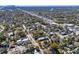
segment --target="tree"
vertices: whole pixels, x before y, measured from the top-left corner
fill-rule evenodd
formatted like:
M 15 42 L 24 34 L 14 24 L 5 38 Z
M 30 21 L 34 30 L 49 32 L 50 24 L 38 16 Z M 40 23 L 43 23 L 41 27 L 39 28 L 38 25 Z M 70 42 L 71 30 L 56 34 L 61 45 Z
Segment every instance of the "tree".
M 5 41 L 6 38 L 4 37 L 3 33 L 0 33 L 0 42 Z

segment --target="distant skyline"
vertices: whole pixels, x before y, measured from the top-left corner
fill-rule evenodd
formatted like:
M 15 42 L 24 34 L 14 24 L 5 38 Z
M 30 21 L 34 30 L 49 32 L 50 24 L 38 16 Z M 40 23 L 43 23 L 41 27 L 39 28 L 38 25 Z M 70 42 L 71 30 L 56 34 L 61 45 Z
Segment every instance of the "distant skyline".
M 59 5 L 59 6 L 64 5 L 68 6 L 66 5 L 79 5 L 79 0 L 0 0 L 0 6 L 11 5 L 23 6 L 27 5 L 25 6 L 45 6 L 49 5 L 49 6 L 53 5 L 54 6 Z

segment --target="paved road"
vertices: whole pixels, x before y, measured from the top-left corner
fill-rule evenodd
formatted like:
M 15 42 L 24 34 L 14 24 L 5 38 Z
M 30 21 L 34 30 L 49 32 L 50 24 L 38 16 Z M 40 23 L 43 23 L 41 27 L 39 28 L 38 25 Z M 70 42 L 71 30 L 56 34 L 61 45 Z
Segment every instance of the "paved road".
M 36 14 L 32 12 L 26 11 L 27 10 L 18 9 L 21 10 L 25 13 L 30 14 L 28 15 L 34 16 L 38 18 L 43 19 L 43 21 L 51 25 L 54 24 L 58 25 L 58 23 L 56 23 L 52 20 L 44 17 Z
M 27 35 L 26 33 L 26 35 L 30 41 L 35 47 L 38 46 L 40 50 L 41 54 L 43 54 L 43 51 L 39 45 L 35 40 L 33 37 L 34 36 L 30 33 L 29 33 L 29 29 L 26 29 L 25 25 L 23 24 L 24 31 L 25 29 L 28 33 Z
M 29 33 L 27 36 L 28 38 L 35 47 L 38 46 L 42 55 L 43 54 L 45 53 L 43 51 L 37 42 L 35 40 L 31 34 Z

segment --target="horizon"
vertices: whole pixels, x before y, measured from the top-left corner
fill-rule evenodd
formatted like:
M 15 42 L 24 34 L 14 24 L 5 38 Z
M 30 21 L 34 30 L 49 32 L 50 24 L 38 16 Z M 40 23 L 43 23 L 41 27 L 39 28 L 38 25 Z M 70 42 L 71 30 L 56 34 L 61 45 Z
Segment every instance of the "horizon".
M 5 7 L 8 6 L 21 7 L 79 7 L 79 5 L 0 5 L 1 6 Z
M 53 5 L 57 5 L 61 6 L 62 5 L 67 5 L 65 6 L 70 5 L 76 5 L 74 6 L 79 5 L 79 1 L 77 0 L 65 0 L 67 1 L 61 0 L 0 0 L 0 6 L 11 5 L 26 6 L 24 5 L 29 6 L 44 6 L 51 5 L 49 6 Z

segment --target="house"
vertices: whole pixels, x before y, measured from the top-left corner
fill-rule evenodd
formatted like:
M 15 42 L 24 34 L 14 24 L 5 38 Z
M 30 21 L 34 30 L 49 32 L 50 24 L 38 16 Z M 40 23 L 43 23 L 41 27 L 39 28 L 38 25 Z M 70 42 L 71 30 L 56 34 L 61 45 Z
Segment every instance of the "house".
M 52 32 L 49 32 L 49 35 L 54 35 L 56 33 Z
M 38 38 L 39 41 L 48 40 L 48 39 L 47 35 L 46 37 L 42 37 Z
M 75 34 L 78 35 L 79 35 L 79 26 L 75 26 Z
M 0 32 L 2 32 L 4 30 L 0 28 Z
M 76 31 L 75 34 L 78 35 L 79 35 L 79 31 Z
M 73 24 L 66 24 L 65 22 L 64 26 L 68 26 L 71 27 L 75 25 Z
M 35 54 L 40 54 L 40 52 L 38 52 L 35 48 L 34 53 Z
M 0 32 L 4 31 L 4 28 L 1 24 L 0 27 Z
M 16 43 L 18 44 L 22 44 L 28 41 L 28 38 L 24 37 L 20 38 L 19 41 L 18 39 Z
M 65 31 L 61 31 L 60 34 L 63 35 L 67 35 L 67 32 Z
M 8 32 L 8 36 L 10 37 L 14 35 L 14 33 L 12 32 Z

